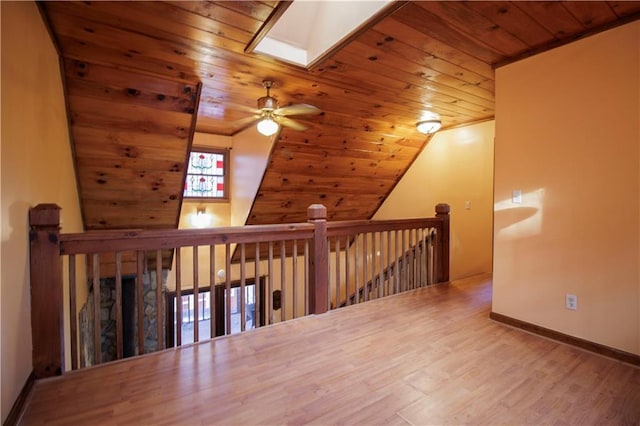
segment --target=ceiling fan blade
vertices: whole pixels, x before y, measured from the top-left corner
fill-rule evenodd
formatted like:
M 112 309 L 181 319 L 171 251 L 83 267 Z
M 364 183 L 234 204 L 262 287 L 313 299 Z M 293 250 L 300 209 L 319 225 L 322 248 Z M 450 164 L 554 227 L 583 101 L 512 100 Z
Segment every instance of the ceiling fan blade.
M 260 119 L 260 115 L 253 115 L 255 116 L 251 116 L 236 120 L 231 123 L 234 127 L 247 127 Z
M 273 119 L 279 124 L 283 126 L 291 128 L 299 131 L 306 130 L 308 127 L 304 125 L 303 124 L 293 120 L 282 116 L 274 116 Z
M 301 115 L 314 114 L 316 115 L 321 113 L 321 110 L 314 106 L 306 104 L 295 104 L 293 105 L 287 106 L 279 108 L 274 111 L 274 114 L 279 115 Z

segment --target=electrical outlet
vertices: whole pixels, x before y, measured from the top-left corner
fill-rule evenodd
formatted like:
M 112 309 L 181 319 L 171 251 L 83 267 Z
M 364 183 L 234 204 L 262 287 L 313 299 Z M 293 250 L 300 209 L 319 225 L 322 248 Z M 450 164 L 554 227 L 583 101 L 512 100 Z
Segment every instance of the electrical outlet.
M 577 295 L 570 294 L 566 294 L 566 308 L 570 310 L 577 310 L 577 305 L 578 301 L 577 299 Z

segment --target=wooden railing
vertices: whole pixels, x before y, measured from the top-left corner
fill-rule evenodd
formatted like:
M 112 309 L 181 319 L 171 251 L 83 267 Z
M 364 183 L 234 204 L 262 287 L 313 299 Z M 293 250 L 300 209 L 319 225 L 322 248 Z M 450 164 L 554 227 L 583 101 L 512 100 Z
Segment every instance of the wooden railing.
M 174 326 L 168 322 L 166 295 L 174 289 L 166 289 L 168 271 L 174 263 L 175 301 L 181 301 L 183 293 L 192 294 L 196 302 L 203 287 L 209 290 L 210 328 L 207 338 L 222 334 L 214 319 L 216 309 L 224 309 L 224 334 L 230 334 L 232 284 L 240 288 L 240 329 L 246 329 L 245 288 L 257 277 L 261 277 L 260 294 L 255 300 L 255 311 L 266 324 L 310 314 L 321 314 L 332 308 L 385 296 L 435 282 L 448 282 L 449 265 L 449 205 L 436 205 L 436 218 L 381 221 L 326 222 L 326 207 L 312 204 L 308 210 L 308 222 L 291 224 L 229 227 L 202 230 L 124 230 L 61 234 L 59 224 L 60 207 L 44 204 L 30 210 L 30 243 L 33 361 L 36 378 L 60 375 L 65 368 L 65 333 L 69 336 L 69 367 L 73 369 L 106 361 L 103 353 L 105 336 L 110 335 L 115 342 L 112 359 L 121 359 L 124 355 L 123 289 L 135 293 L 132 314 L 135 355 L 166 348 L 166 328 Z M 182 344 L 182 302 L 175 304 L 175 344 Z M 81 316 L 85 321 L 85 327 L 78 327 L 78 295 L 83 289 L 87 301 Z M 107 308 L 101 306 L 105 287 L 113 288 L 115 302 Z M 183 257 L 190 254 L 192 258 L 191 282 L 185 275 Z M 114 313 L 114 326 L 109 331 L 102 316 Z M 194 343 L 201 340 L 197 321 L 192 334 Z M 238 264 L 232 262 L 234 249 L 240 253 Z M 68 304 L 64 304 L 63 287 L 68 293 Z M 280 302 L 280 316 L 275 314 L 276 301 Z M 93 356 L 87 356 L 86 347 L 93 347 Z M 84 341 L 84 351 L 80 350 L 79 340 Z M 224 274 L 215 273 L 219 266 Z M 69 319 L 65 325 L 65 313 Z

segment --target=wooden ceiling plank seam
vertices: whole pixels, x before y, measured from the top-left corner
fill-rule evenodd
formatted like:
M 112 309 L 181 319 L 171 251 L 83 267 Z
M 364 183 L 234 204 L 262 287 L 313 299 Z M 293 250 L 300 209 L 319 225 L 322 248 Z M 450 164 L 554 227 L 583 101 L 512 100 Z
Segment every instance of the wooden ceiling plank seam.
M 550 32 L 552 33 L 556 40 L 560 40 L 568 36 L 576 35 L 587 29 L 587 28 L 566 9 L 561 2 L 546 1 L 544 2 L 514 2 L 515 6 L 521 9 L 525 13 L 538 22 Z
M 116 2 L 60 2 L 50 3 L 49 8 L 56 13 L 64 14 L 79 23 L 84 22 L 91 22 L 98 23 L 124 31 L 144 35 L 151 35 L 160 40 L 170 41 L 178 39 L 187 40 L 185 34 L 188 33 L 195 40 L 200 40 L 204 43 L 211 42 L 211 37 L 218 37 L 245 44 L 246 40 L 252 36 L 252 32 L 227 25 L 227 24 L 210 19 L 206 19 L 164 2 Z M 201 21 L 201 26 L 196 22 L 191 22 L 195 19 Z
M 422 82 L 423 80 L 469 94 L 493 102 L 494 98 L 493 91 L 483 87 L 478 83 L 442 73 L 434 69 L 415 62 L 391 52 L 386 52 L 380 48 L 374 47 L 355 41 L 342 53 L 341 57 L 358 57 L 360 66 L 365 65 L 364 58 L 370 62 L 376 62 L 376 65 L 385 65 L 388 69 L 392 69 L 394 62 L 402 72 L 398 77 L 408 83 L 414 81 Z M 415 77 L 420 77 L 416 81 Z
M 640 1 L 633 1 L 622 0 L 618 1 L 608 1 L 607 3 L 611 8 L 614 12 L 618 18 L 627 18 L 631 15 L 636 15 L 640 9 Z
M 154 2 L 149 5 L 144 2 L 135 2 L 133 5 L 125 5 L 126 9 L 119 15 L 124 15 L 133 20 L 135 29 L 135 22 L 143 22 L 146 27 L 139 28 L 138 32 L 147 27 L 152 29 L 157 37 L 169 41 L 181 41 L 186 45 L 185 41 L 189 40 L 206 45 L 210 45 L 213 37 L 217 40 L 227 39 L 244 45 L 253 35 L 253 31 L 231 25 L 225 22 L 214 19 L 204 18 L 200 15 L 189 12 L 173 4 L 162 2 Z M 153 20 L 144 19 L 147 14 L 155 15 Z M 138 13 L 131 15 L 131 7 Z M 214 46 L 219 45 L 214 42 Z
M 469 84 L 473 84 L 491 91 L 495 91 L 494 79 L 486 77 L 475 72 L 468 70 L 409 44 L 403 40 L 399 40 L 392 36 L 375 30 L 370 30 L 360 38 L 360 41 L 370 47 L 376 47 L 384 52 L 390 52 L 416 64 L 436 71 L 454 78 L 464 81 Z
M 323 137 L 321 136 L 312 138 L 300 138 L 281 136 L 280 143 L 286 143 L 298 149 L 309 149 L 310 145 L 318 149 L 327 149 L 338 150 L 345 153 L 368 152 L 383 153 L 389 155 L 406 155 L 405 153 L 418 149 L 417 148 L 404 146 L 396 143 L 373 143 L 366 141 L 352 141 L 348 143 L 345 139 L 338 137 Z
M 59 36 L 65 46 L 63 51 L 65 59 L 81 61 L 86 61 L 90 56 L 92 63 L 152 76 L 159 76 L 170 79 L 178 83 L 189 84 L 199 80 L 199 76 L 195 70 L 173 64 L 168 66 L 166 62 L 154 58 L 143 56 L 138 53 L 133 53 L 126 49 L 111 48 L 107 48 L 64 36 Z
M 325 148 L 319 149 L 312 148 L 299 145 L 293 147 L 291 144 L 281 143 L 279 149 L 278 155 L 286 156 L 291 161 L 299 160 L 301 155 L 308 156 L 316 156 L 318 161 L 324 160 L 328 157 L 331 158 L 354 159 L 370 161 L 378 163 L 381 162 L 391 163 L 396 161 L 403 162 L 412 157 L 406 154 L 394 153 L 390 154 L 386 153 L 381 153 L 370 151 L 350 151 L 346 150 Z
M 170 150 L 174 149 L 182 143 L 186 143 L 187 136 L 177 137 L 170 134 L 150 134 L 142 129 L 136 128 L 124 131 L 108 127 L 99 128 L 75 125 L 73 130 L 76 135 L 85 139 L 92 143 L 98 143 L 107 141 L 109 143 L 121 146 L 130 146 L 132 143 L 143 149 Z
M 354 58 L 351 56 L 343 58 L 340 53 L 335 56 L 333 60 L 340 61 L 340 72 L 345 73 L 349 73 L 352 77 L 365 78 L 380 85 L 382 89 L 394 93 L 396 99 L 403 99 L 403 94 L 412 88 L 423 89 L 429 90 L 437 94 L 441 97 L 446 95 L 454 99 L 459 99 L 463 98 L 468 99 L 467 103 L 487 108 L 493 108 L 494 102 L 491 100 L 482 98 L 475 95 L 467 93 L 455 88 L 401 71 L 395 70 L 381 63 L 377 63 L 374 70 L 371 65 L 367 68 L 364 63 L 367 59 Z M 401 75 L 405 80 L 394 80 L 393 75 Z M 409 98 L 406 100 L 411 100 L 414 98 Z
M 193 102 L 183 96 L 174 96 L 142 91 L 135 88 L 137 84 L 131 84 L 129 88 L 122 88 L 104 85 L 92 82 L 79 78 L 68 78 L 68 83 L 69 91 L 72 95 L 99 100 L 107 101 L 119 105 L 131 105 L 144 106 L 161 110 L 176 112 L 193 113 Z
M 113 48 L 113 46 L 126 46 L 127 52 L 133 60 L 141 57 L 148 56 L 165 63 L 165 67 L 175 66 L 193 70 L 197 70 L 197 54 L 172 41 L 161 40 L 129 31 L 122 30 L 94 21 L 82 22 L 80 26 L 78 22 L 67 19 L 66 15 L 61 15 L 51 10 L 50 15 L 53 25 L 60 35 L 84 43 L 90 43 L 99 48 Z M 65 45 L 62 50 L 65 51 Z
M 424 33 L 435 39 L 439 40 L 444 43 L 455 44 L 456 48 L 473 57 L 486 63 L 492 63 L 504 59 L 505 55 L 495 49 L 491 48 L 467 35 L 468 34 L 458 32 L 456 28 L 449 27 L 448 23 L 438 16 L 425 8 L 421 7 L 422 2 L 413 2 L 406 7 L 399 10 L 395 15 L 403 22 L 416 30 Z
M 616 15 L 607 3 L 595 2 L 574 2 L 568 1 L 563 3 L 563 7 L 577 20 L 587 29 L 598 27 L 616 19 Z
M 313 137 L 306 141 L 291 139 L 281 136 L 281 142 L 295 150 L 318 149 L 328 150 L 342 153 L 349 156 L 366 155 L 369 153 L 373 153 L 377 155 L 385 155 L 389 156 L 394 155 L 403 158 L 416 152 L 422 145 L 425 142 L 419 138 L 409 140 L 405 138 L 400 139 L 398 143 L 381 145 L 377 145 L 367 142 L 354 141 L 350 144 L 341 138 Z
M 480 75 L 486 78 L 494 79 L 494 72 L 490 65 L 454 47 L 432 37 L 396 19 L 392 17 L 377 24 L 373 29 L 382 33 L 387 34 L 393 37 L 397 40 L 403 41 L 409 39 L 416 48 L 424 51 L 431 55 L 442 59 L 452 64 Z
M 262 22 L 266 20 L 270 14 L 271 11 L 281 2 L 277 1 L 272 2 L 254 1 L 248 1 L 244 0 L 242 1 L 238 1 L 226 2 L 228 1 L 217 2 L 223 6 Z
M 106 100 L 86 97 L 70 93 L 69 97 L 73 111 L 81 111 L 87 115 L 100 116 L 107 118 L 126 120 L 135 117 L 135 121 L 140 122 L 146 122 L 156 124 L 160 127 L 167 128 L 184 132 L 191 116 L 193 112 L 174 111 L 160 110 L 139 104 L 115 104 Z
M 450 26 L 455 28 L 459 32 L 466 35 L 478 43 L 507 57 L 522 53 L 524 51 L 528 50 L 529 46 L 515 35 L 503 29 L 500 25 L 481 14 L 477 13 L 474 9 L 467 6 L 466 2 L 444 1 L 438 2 L 421 2 L 420 7 L 429 11 L 441 19 Z
M 622 18 L 618 18 L 617 20 L 593 29 L 574 35 L 544 46 L 540 48 L 529 51 L 519 56 L 513 57 L 492 65 L 496 69 L 535 55 L 576 41 L 611 29 L 629 23 L 640 20 L 640 2 L 634 2 L 638 4 L 638 9 L 635 13 L 631 13 Z
M 307 97 L 301 98 L 301 102 L 314 104 L 326 113 L 332 112 L 340 114 L 376 115 L 386 119 L 398 115 L 403 116 L 405 120 L 413 118 L 428 104 L 441 110 L 443 116 L 454 113 L 462 116 L 477 117 L 493 110 L 492 105 L 480 105 L 463 101 L 447 94 L 437 94 L 431 84 L 431 90 L 426 91 L 425 97 L 417 99 L 409 96 L 420 90 L 420 86 L 405 83 L 401 88 L 394 88 L 384 87 L 381 91 L 364 98 L 352 96 L 349 102 L 337 100 L 334 103 L 327 93 L 323 91 L 312 93 Z M 351 77 L 370 78 L 372 74 L 357 68 L 352 68 L 347 71 Z M 434 96 L 429 96 L 432 92 Z M 340 108 L 341 104 L 345 106 Z
M 198 15 L 208 19 L 212 19 L 233 25 L 240 29 L 245 29 L 254 34 L 258 30 L 264 21 L 263 19 L 257 19 L 251 16 L 239 12 L 231 8 L 225 6 L 225 2 L 210 2 L 194 1 L 188 2 L 174 1 L 169 3 L 178 8 L 185 10 L 190 13 Z
M 286 171 L 294 161 L 297 167 L 307 168 L 311 167 L 323 169 L 328 173 L 334 172 L 338 173 L 343 170 L 350 170 L 352 171 L 365 169 L 374 173 L 386 173 L 398 171 L 406 164 L 407 160 L 397 159 L 388 160 L 378 159 L 372 159 L 357 157 L 330 156 L 327 154 L 319 154 L 298 152 L 297 154 L 279 152 L 274 154 L 273 160 L 270 166 L 275 171 Z
M 151 92 L 155 94 L 187 99 L 191 101 L 195 92 L 195 82 L 186 85 L 182 83 L 161 76 L 145 74 L 138 72 L 107 66 L 86 61 L 81 61 L 73 59 L 64 59 L 66 75 L 70 78 L 80 79 L 92 83 L 100 84 L 108 87 L 122 89 L 127 89 L 132 87 L 131 81 L 135 80 L 135 90 Z M 184 86 L 189 86 L 191 90 L 186 90 Z
M 186 165 L 176 161 L 174 151 L 144 149 L 133 144 L 127 145 L 117 145 L 110 143 L 103 143 L 106 147 L 94 142 L 89 143 L 83 141 L 78 147 L 77 159 L 84 165 L 93 164 L 94 160 L 99 162 L 110 169 L 123 169 L 140 168 L 140 170 L 172 172 L 182 172 Z
M 92 167 L 94 168 L 99 167 L 107 173 L 113 170 L 126 170 L 131 171 L 137 175 L 144 173 L 181 173 L 186 165 L 170 160 L 165 160 L 157 159 L 151 155 L 146 158 L 129 158 L 123 159 L 113 152 L 108 152 L 108 154 L 104 154 L 100 151 L 90 151 L 93 155 L 89 156 L 85 155 L 78 155 L 78 161 L 84 169 Z M 92 156 L 97 154 L 101 157 Z
M 476 2 L 468 2 L 466 6 L 473 9 L 487 18 L 499 25 L 505 30 L 522 40 L 531 49 L 536 48 L 549 42 L 554 39 L 553 34 L 520 9 L 514 6 L 512 1 L 480 1 Z

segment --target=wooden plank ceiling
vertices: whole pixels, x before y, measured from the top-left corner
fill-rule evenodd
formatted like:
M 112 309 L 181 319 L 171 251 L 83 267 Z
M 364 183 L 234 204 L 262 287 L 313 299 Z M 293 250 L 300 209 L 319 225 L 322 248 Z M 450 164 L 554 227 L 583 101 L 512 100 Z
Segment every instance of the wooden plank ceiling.
M 268 78 L 276 82 L 272 92 L 282 106 L 299 103 L 313 104 L 323 111 L 322 115 L 299 118 L 310 127 L 305 131 L 283 129 L 272 150 L 267 169 L 247 222 L 254 224 L 306 221 L 306 207 L 317 202 L 327 205 L 331 220 L 370 218 L 428 141 L 414 127 L 425 111 L 440 113 L 445 128 L 494 118 L 494 71 L 495 66 L 640 17 L 640 2 L 612 1 L 567 2 L 445 1 L 399 3 L 333 55 L 309 70 L 243 51 L 273 12 L 278 2 L 43 2 L 41 6 L 63 57 L 68 102 L 86 229 L 177 227 L 186 158 L 192 130 L 230 136 L 244 129 L 249 110 L 264 93 L 262 81 Z

